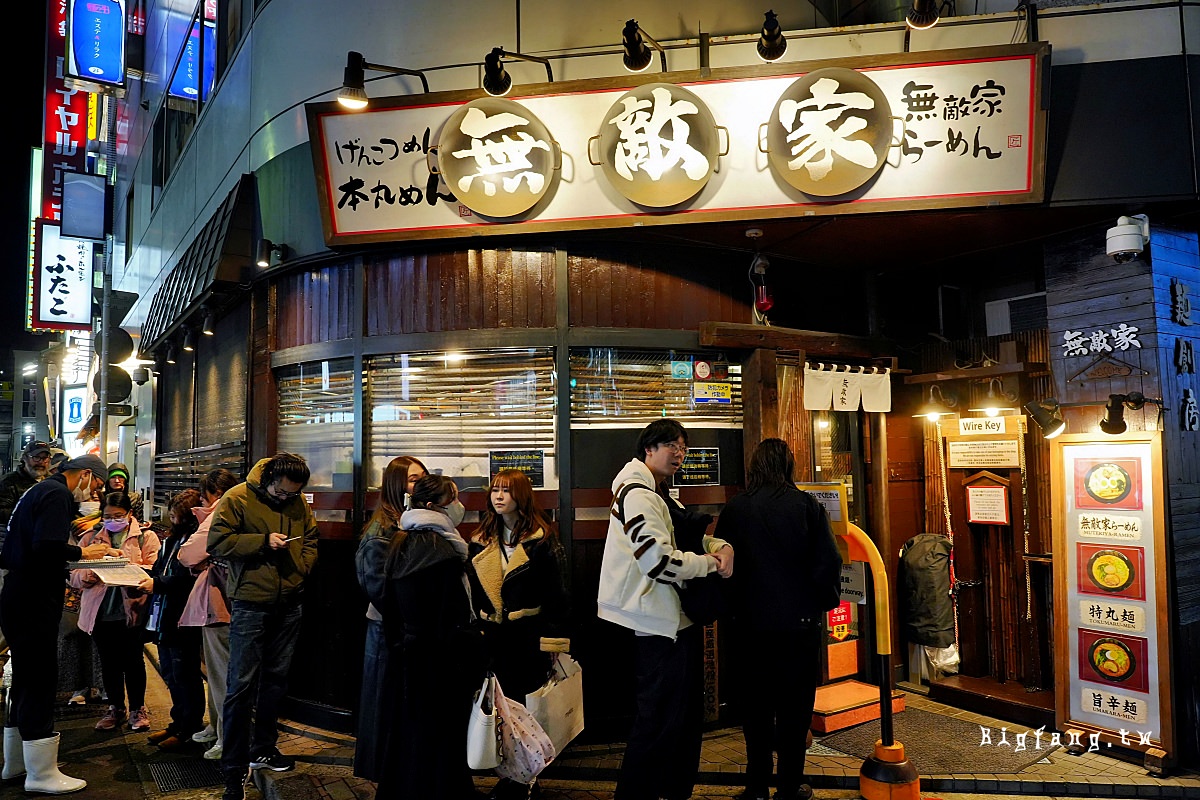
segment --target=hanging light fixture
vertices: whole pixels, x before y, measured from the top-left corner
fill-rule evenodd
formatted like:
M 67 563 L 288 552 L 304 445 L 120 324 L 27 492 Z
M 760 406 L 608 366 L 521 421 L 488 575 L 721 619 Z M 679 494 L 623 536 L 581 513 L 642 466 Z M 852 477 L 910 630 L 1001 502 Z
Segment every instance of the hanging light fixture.
M 266 268 L 270 266 L 272 254 L 278 254 L 281 260 L 285 257 L 286 249 L 286 245 L 282 244 L 275 244 L 271 240 L 264 238 L 260 238 L 257 245 L 255 262 L 258 267 L 262 268 Z
M 906 23 L 909 28 L 916 30 L 925 30 L 931 28 L 937 24 L 940 17 L 938 0 L 913 0 L 912 6 L 906 12 Z
M 652 60 L 651 48 L 659 52 L 662 72 L 667 72 L 666 56 L 664 48 L 641 28 L 636 19 L 629 19 L 622 32 L 623 62 L 626 69 L 632 72 L 642 72 L 648 68 Z
M 202 334 L 206 336 L 213 336 L 215 332 L 215 316 L 212 310 L 206 307 L 201 308 L 203 320 L 201 330 Z
M 997 376 L 988 380 L 987 397 L 979 406 L 968 409 L 973 412 L 982 412 L 989 417 L 996 417 L 1003 411 L 1015 410 L 1015 395 L 1004 390 L 1003 380 Z
M 403 75 L 419 77 L 425 94 L 429 92 L 428 81 L 421 70 L 412 70 L 380 64 L 374 64 L 366 61 L 361 53 L 350 50 L 347 55 L 347 64 L 344 70 L 344 80 L 337 97 L 339 104 L 348 109 L 355 110 L 365 109 L 369 101 L 365 88 L 364 73 L 366 69 L 397 75 Z
M 777 61 L 783 56 L 787 48 L 787 40 L 783 34 L 776 15 L 772 9 L 764 14 L 765 19 L 757 46 L 757 52 L 761 60 L 769 63 Z
M 193 352 L 195 348 L 193 341 L 193 335 L 190 328 L 186 328 L 183 335 L 182 342 L 182 349 L 186 352 Z
M 554 82 L 551 65 L 547 58 L 507 51 L 500 47 L 495 47 L 484 57 L 484 75 L 482 81 L 482 88 L 491 96 L 505 96 L 510 90 L 513 83 L 511 77 L 504 67 L 503 58 L 513 58 L 543 64 L 546 70 L 548 82 Z
M 165 355 L 165 364 L 172 365 L 176 364 L 175 349 L 173 344 L 168 342 L 166 346 Z
M 1061 415 L 1059 402 L 1052 398 L 1048 398 L 1042 401 L 1032 401 L 1024 405 L 1026 411 L 1041 430 L 1045 439 L 1052 439 L 1065 431 L 1066 423 Z
M 924 417 L 932 422 L 936 422 L 940 417 L 955 414 L 953 410 L 957 405 L 957 397 L 951 394 L 947 396 L 938 384 L 930 385 L 929 398 L 914 417 Z

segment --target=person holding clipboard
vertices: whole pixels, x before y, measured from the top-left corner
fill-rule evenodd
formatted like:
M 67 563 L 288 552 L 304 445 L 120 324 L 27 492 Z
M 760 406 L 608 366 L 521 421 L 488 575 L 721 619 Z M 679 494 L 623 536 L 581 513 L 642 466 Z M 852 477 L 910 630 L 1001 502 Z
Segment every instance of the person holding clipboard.
M 101 459 L 89 454 L 66 461 L 60 472 L 38 483 L 25 493 L 15 507 L 0 557 L 0 566 L 8 570 L 0 598 L 0 623 L 9 640 L 13 661 L 11 709 L 4 732 L 4 779 L 25 775 L 25 791 L 59 794 L 83 790 L 87 781 L 64 775 L 58 768 L 59 734 L 54 731 L 54 704 L 57 681 L 57 636 L 63 610 L 63 588 L 67 561 L 101 559 L 111 551 L 104 541 L 81 547 L 68 544 L 69 532 L 80 501 L 89 499 L 103 483 L 107 471 Z

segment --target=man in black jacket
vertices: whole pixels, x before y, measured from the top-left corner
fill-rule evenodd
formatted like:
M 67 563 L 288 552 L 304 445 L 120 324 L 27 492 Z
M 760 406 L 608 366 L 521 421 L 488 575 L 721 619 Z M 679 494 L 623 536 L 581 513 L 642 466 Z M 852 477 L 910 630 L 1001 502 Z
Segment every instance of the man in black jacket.
M 813 792 L 803 778 L 807 731 L 811 723 L 820 668 L 820 649 L 824 640 L 824 613 L 839 604 L 841 559 L 826 512 L 817 500 L 794 486 L 794 458 L 784 440 L 767 438 L 754 450 L 747 477 L 747 491 L 732 498 L 720 513 L 715 535 L 731 543 L 738 554 L 738 570 L 733 577 L 735 615 L 746 644 L 735 649 L 744 681 L 744 732 L 747 750 L 746 790 L 739 796 L 743 800 L 767 800 L 775 750 L 778 754 L 778 800 L 808 800 Z
M 82 548 L 67 543 L 79 503 L 102 485 L 106 470 L 99 458 L 86 454 L 64 463 L 62 472 L 35 485 L 20 498 L 11 516 L 9 531 L 0 554 L 0 566 L 8 570 L 0 598 L 0 623 L 6 631 L 13 655 L 11 710 L 4 732 L 4 779 L 26 773 L 25 790 L 55 795 L 83 789 L 87 782 L 61 774 L 57 766 L 59 735 L 55 733 L 53 711 L 57 679 L 57 637 L 63 609 L 65 568 L 68 561 L 100 558 L 109 553 L 108 545 L 101 542 Z
M 33 441 L 26 445 L 17 468 L 0 478 L 0 547 L 3 542 L 3 535 L 17 502 L 25 492 L 46 476 L 51 454 L 51 446 L 44 441 Z

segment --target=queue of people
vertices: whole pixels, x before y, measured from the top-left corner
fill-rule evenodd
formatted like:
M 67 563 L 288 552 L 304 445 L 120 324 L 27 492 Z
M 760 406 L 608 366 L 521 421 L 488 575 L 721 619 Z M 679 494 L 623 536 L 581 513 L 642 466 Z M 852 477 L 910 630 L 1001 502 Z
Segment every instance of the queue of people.
M 58 476 L 32 484 L 17 503 L 0 559 L 8 574 L 0 594 L 0 621 L 14 649 L 13 710 L 4 733 L 5 779 L 26 772 L 26 789 L 54 793 L 76 791 L 86 784 L 58 772 L 53 728 L 54 672 L 29 663 L 55 664 L 53 638 L 63 611 L 61 575 L 68 563 L 118 555 L 147 569 L 150 576 L 135 587 L 109 587 L 93 569 L 72 569 L 69 583 L 82 592 L 79 626 L 97 642 L 109 706 L 96 729 L 150 730 L 141 644 L 155 641 L 172 703 L 169 721 L 147 738 L 164 751 L 207 742 L 204 758 L 219 759 L 225 779 L 224 800 L 242 800 L 253 769 L 289 770 L 295 761 L 278 750 L 277 718 L 300 628 L 302 589 L 317 560 L 317 523 L 302 493 L 311 475 L 303 457 L 282 453 L 257 463 L 244 482 L 220 469 L 171 500 L 163 539 L 134 512 L 123 464 L 107 470 L 95 455 L 66 460 Z M 741 800 L 766 800 L 777 755 L 778 800 L 805 800 L 813 794 L 804 780 L 805 735 L 813 710 L 825 611 L 837 605 L 840 557 L 823 507 L 793 484 L 794 457 L 782 439 L 763 440 L 752 454 L 746 492 L 732 498 L 698 547 L 681 548 L 674 528 L 683 510 L 668 490 L 688 451 L 688 434 L 679 421 L 661 418 L 640 431 L 632 457 L 612 481 L 614 502 L 602 558 L 597 616 L 629 631 L 629 660 L 635 680 L 635 714 L 616 790 L 616 800 L 685 800 L 691 796 L 699 769 L 703 696 L 701 627 L 685 614 L 681 596 L 691 580 L 730 579 L 727 587 L 746 639 L 737 656 L 759 676 L 746 694 L 747 784 Z M 400 456 L 385 468 L 377 506 L 361 537 L 356 559 L 357 577 L 369 601 L 354 773 L 377 783 L 379 800 L 414 797 L 459 800 L 476 796 L 464 752 L 472 698 L 485 673 L 494 674 L 507 697 L 521 701 L 548 681 L 558 653 L 569 653 L 571 608 L 563 547 L 525 472 L 505 469 L 493 476 L 478 526 L 460 533 L 465 514 L 454 480 L 431 472 L 414 456 Z M 489 796 L 494 800 L 527 800 L 537 785 L 501 778 Z M 94 523 L 71 544 L 72 523 L 93 494 L 100 497 Z M 207 725 L 200 667 L 208 683 Z M 35 446 L 29 463 L 47 461 Z

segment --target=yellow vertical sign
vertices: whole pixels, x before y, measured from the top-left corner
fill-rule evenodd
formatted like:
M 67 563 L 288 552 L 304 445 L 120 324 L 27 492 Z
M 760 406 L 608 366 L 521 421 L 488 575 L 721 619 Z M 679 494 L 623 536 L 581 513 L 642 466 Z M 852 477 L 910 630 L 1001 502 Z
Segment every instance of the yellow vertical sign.
M 87 120 L 87 136 L 89 141 L 95 141 L 99 139 L 98 133 L 99 117 L 99 106 L 98 102 L 99 94 L 94 93 L 88 93 Z

